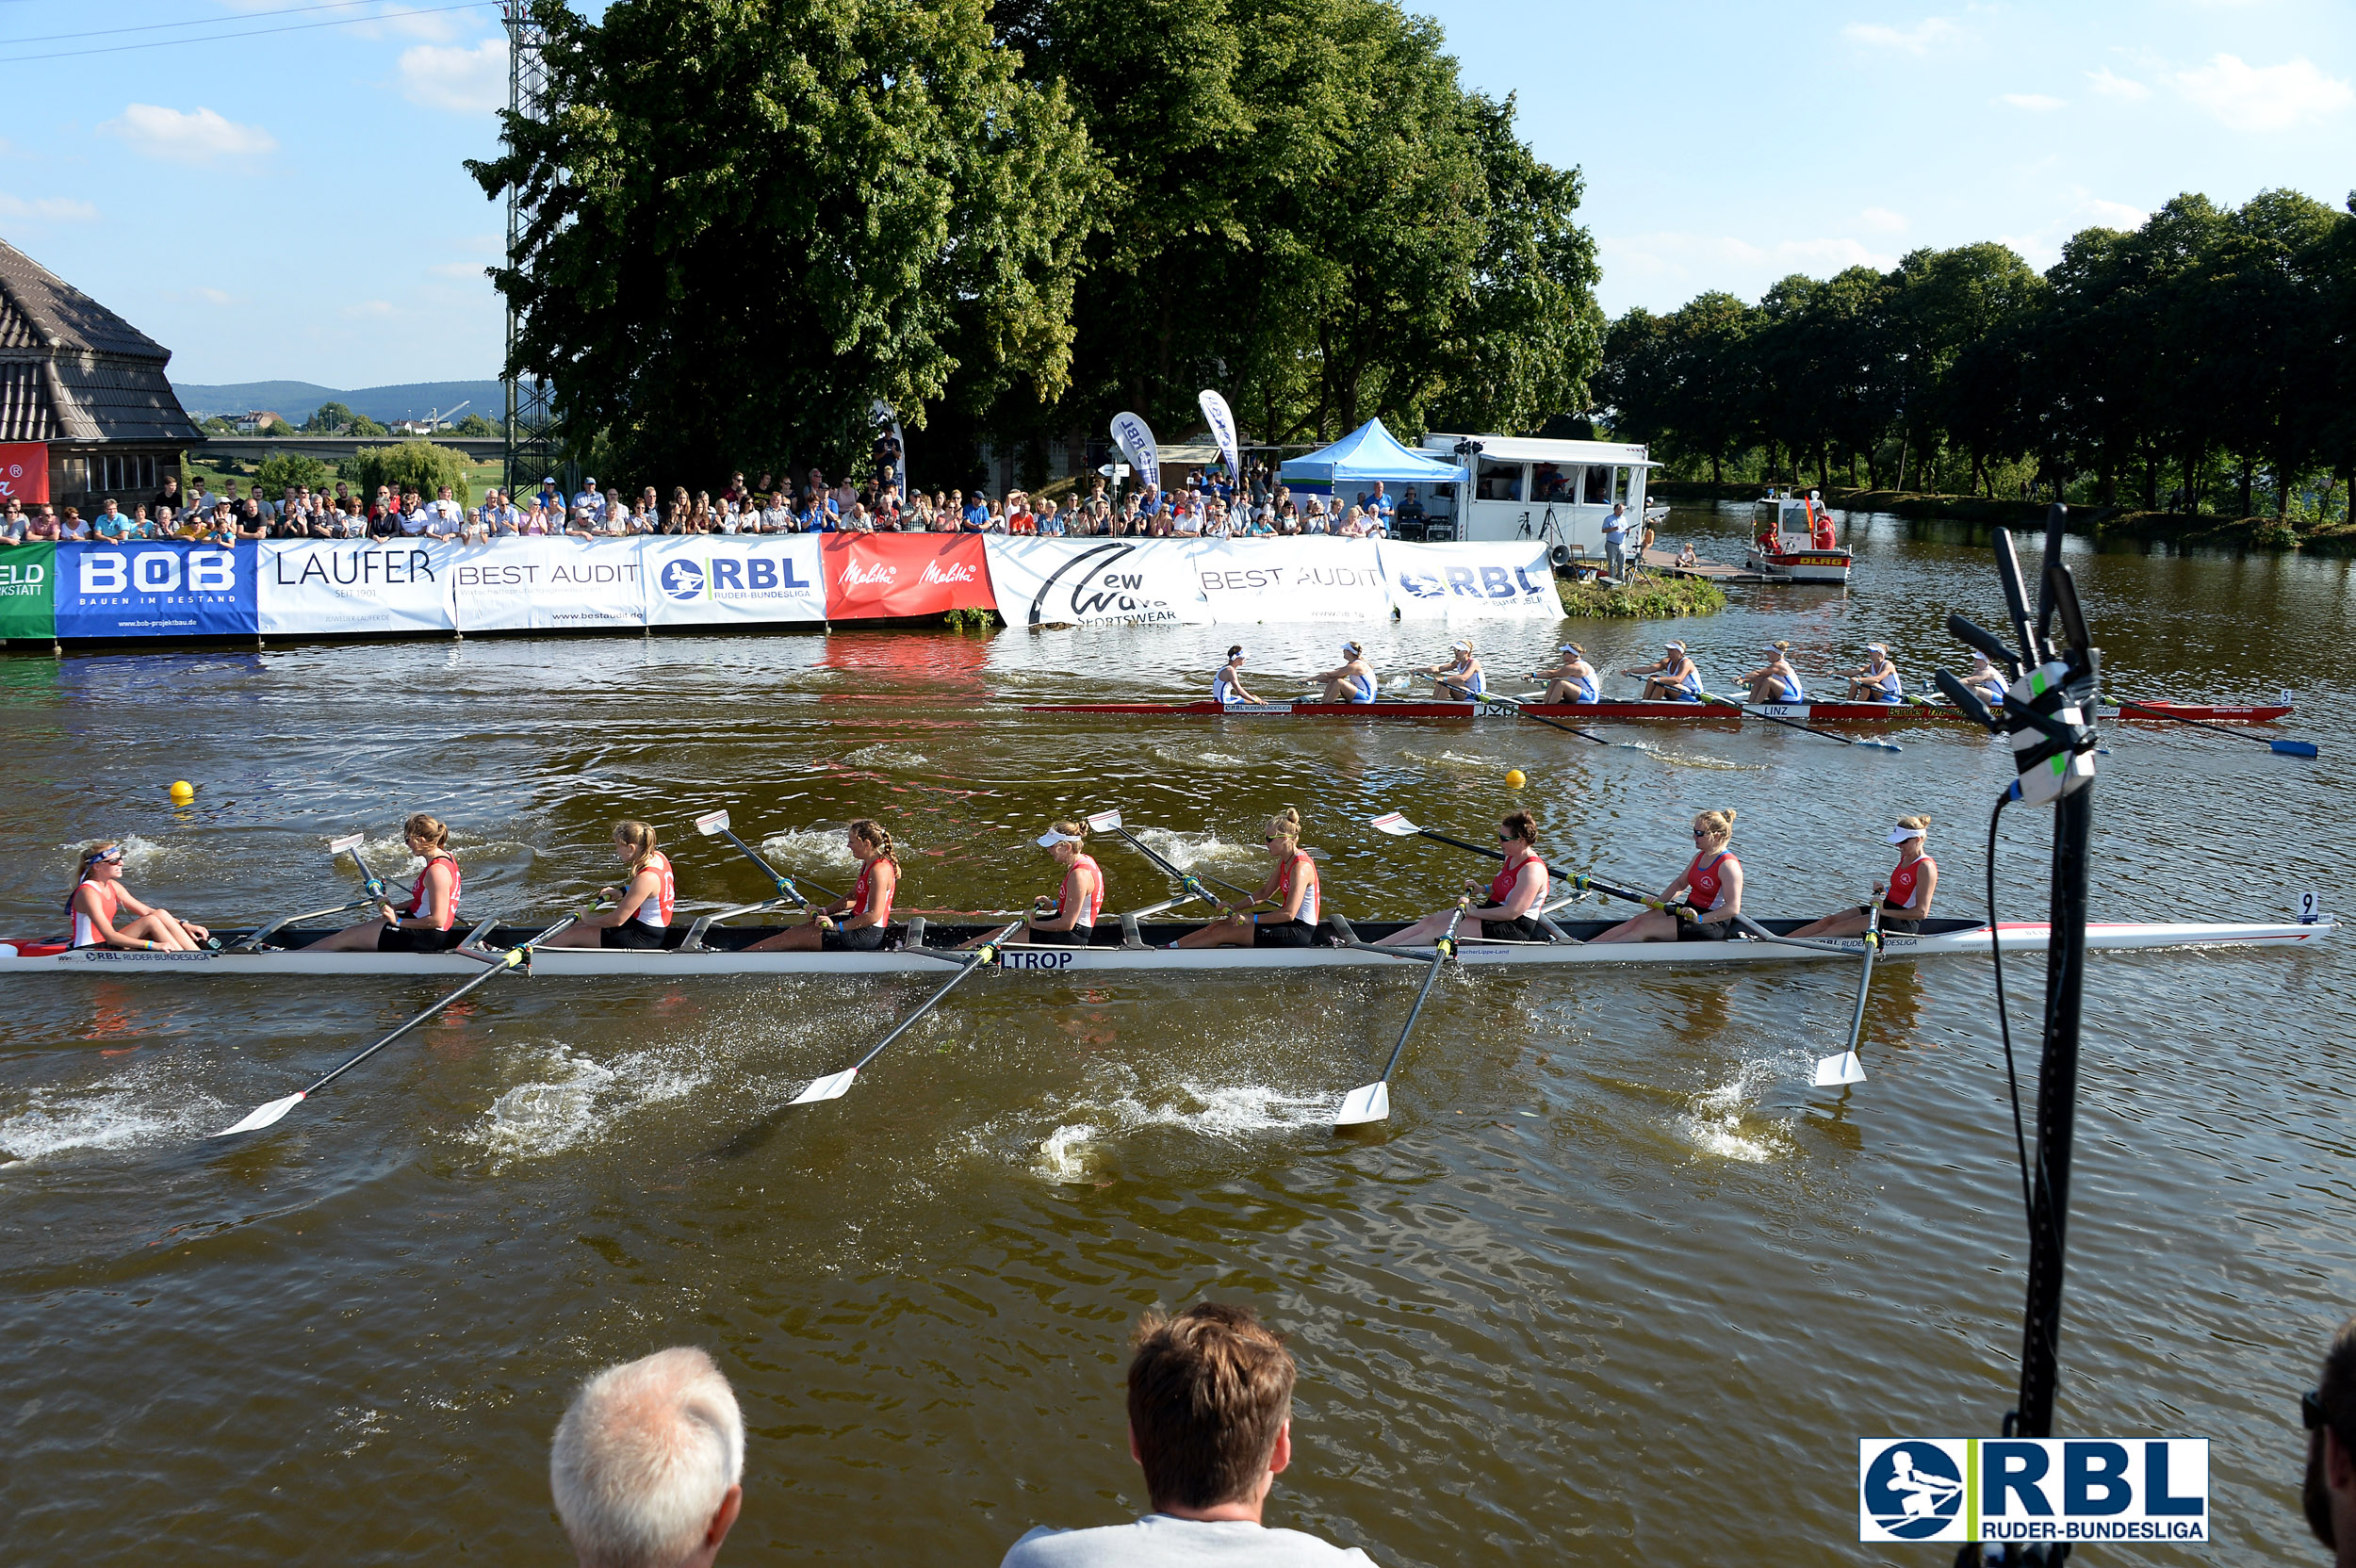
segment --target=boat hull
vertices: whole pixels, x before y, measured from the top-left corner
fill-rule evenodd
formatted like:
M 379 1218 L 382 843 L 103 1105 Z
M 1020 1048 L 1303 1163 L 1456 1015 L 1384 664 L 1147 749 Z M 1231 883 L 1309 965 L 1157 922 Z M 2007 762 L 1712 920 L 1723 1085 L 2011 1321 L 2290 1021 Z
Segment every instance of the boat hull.
M 1767 551 L 1754 547 L 1746 553 L 1745 565 L 1750 570 L 1787 577 L 1794 583 L 1839 585 L 1848 582 L 1853 560 L 1846 548 Z
M 1500 705 L 1430 701 L 1385 701 L 1368 705 L 1287 702 L 1225 705 L 1203 700 L 1180 703 L 1152 701 L 1024 705 L 1024 712 L 1115 714 L 1167 717 L 1283 718 L 1352 718 L 1371 720 L 1460 720 L 1486 718 L 1511 724 L 1515 710 Z M 1890 704 L 1859 702 L 1759 705 L 1746 710 L 1755 714 L 1817 724 L 1870 724 L 1974 723 L 1966 714 L 1942 701 Z M 1741 722 L 1736 710 L 1719 705 L 1672 702 L 1609 701 L 1585 705 L 1521 704 L 1524 711 L 1580 724 L 1664 721 L 1668 722 L 1731 725 Z M 2101 720 L 2160 724 L 2173 718 L 2215 723 L 2268 724 L 2293 712 L 2289 705 L 2199 705 L 2154 703 L 2137 706 L 2167 717 L 2105 706 L 2097 711 Z

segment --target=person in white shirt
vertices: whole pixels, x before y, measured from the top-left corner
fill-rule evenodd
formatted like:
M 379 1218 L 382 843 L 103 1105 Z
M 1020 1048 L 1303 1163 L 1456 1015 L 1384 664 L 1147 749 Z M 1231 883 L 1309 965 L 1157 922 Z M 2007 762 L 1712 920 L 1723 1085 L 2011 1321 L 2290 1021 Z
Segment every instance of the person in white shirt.
M 461 538 L 465 531 L 466 519 L 464 507 L 452 498 L 451 488 L 446 485 L 439 488 L 436 498 L 423 507 L 424 520 L 422 531 L 428 536 L 441 540 L 453 540 Z
M 764 531 L 775 533 L 794 531 L 794 517 L 782 492 L 773 492 L 768 498 L 768 503 L 761 514 Z
M 590 475 L 584 479 L 583 487 L 572 499 L 572 506 L 588 514 L 592 520 L 602 520 L 605 509 L 605 500 L 603 495 L 597 488 L 595 477 Z

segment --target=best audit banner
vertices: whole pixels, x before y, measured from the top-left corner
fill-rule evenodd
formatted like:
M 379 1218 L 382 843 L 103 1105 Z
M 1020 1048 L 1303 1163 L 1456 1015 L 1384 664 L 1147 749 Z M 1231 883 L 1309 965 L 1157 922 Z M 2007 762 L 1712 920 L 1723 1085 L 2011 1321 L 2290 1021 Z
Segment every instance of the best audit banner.
M 1392 606 L 1374 541 L 1305 536 L 1301 537 L 1204 540 L 1190 546 L 1196 579 L 1215 624 L 1333 620 L 1358 623 L 1389 618 Z

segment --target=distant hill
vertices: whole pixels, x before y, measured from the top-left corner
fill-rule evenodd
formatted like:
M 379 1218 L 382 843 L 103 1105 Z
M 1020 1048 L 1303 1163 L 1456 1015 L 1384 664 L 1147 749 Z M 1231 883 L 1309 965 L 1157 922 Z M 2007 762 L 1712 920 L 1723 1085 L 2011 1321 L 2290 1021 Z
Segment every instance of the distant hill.
M 380 386 L 352 390 L 339 390 L 301 382 L 281 381 L 215 385 L 175 383 L 173 386 L 187 411 L 195 418 L 270 409 L 299 426 L 323 402 L 340 401 L 356 413 L 383 422 L 422 417 L 436 410 L 446 414 L 465 402 L 466 413 L 481 413 L 497 421 L 504 416 L 502 384 L 496 381 L 464 381 Z

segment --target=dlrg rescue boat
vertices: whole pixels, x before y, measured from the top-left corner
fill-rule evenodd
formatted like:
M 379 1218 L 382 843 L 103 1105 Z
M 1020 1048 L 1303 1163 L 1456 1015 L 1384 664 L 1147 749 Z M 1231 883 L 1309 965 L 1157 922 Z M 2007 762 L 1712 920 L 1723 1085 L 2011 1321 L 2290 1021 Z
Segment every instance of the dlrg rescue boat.
M 1748 569 L 1803 583 L 1847 584 L 1852 562 L 1851 551 L 1836 542 L 1833 522 L 1815 491 L 1796 497 L 1773 491 L 1756 505 L 1768 510 L 1767 523 L 1753 543 L 1744 562 Z

